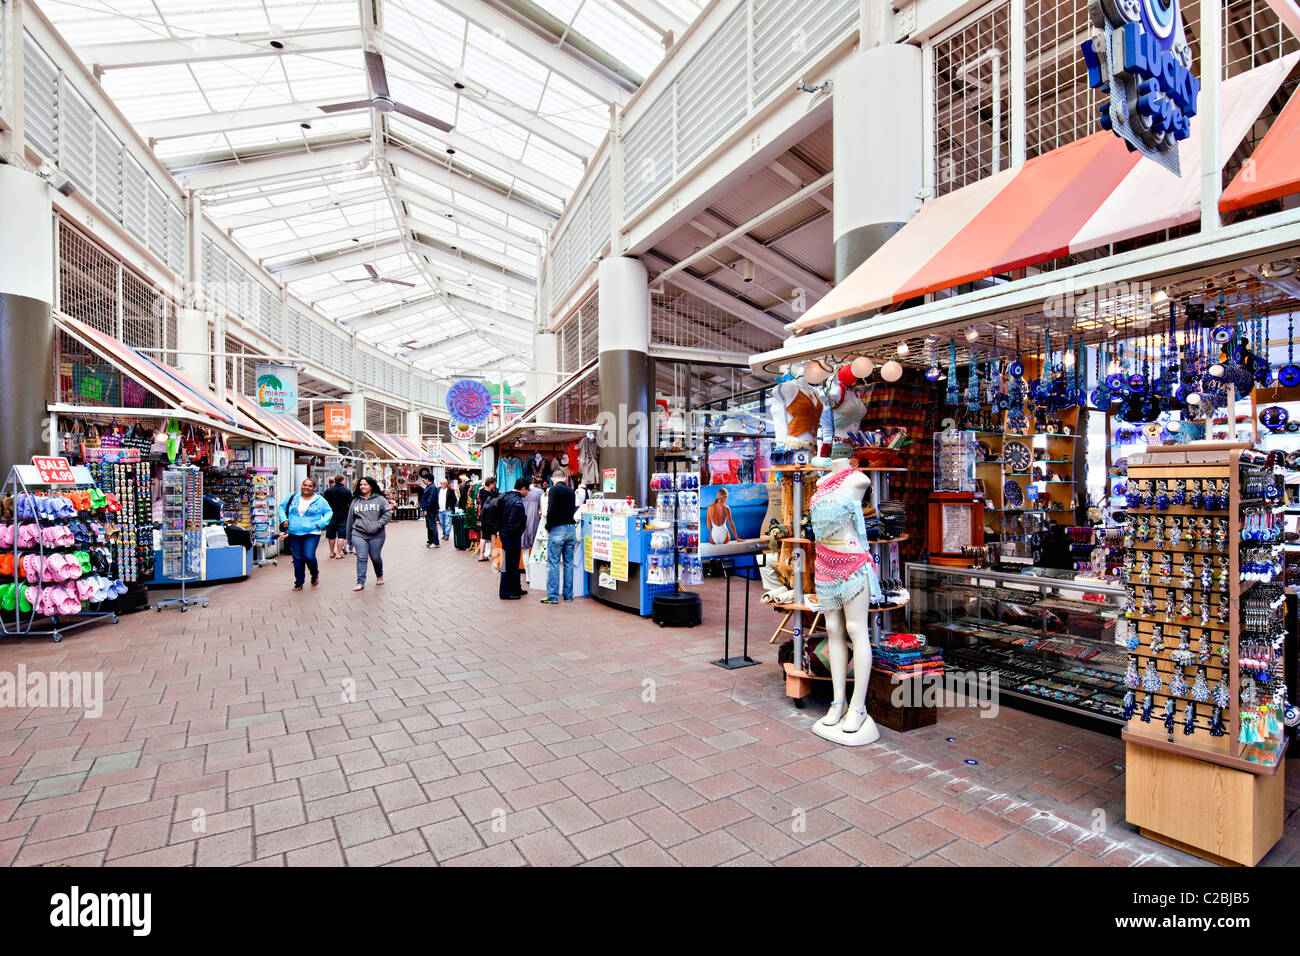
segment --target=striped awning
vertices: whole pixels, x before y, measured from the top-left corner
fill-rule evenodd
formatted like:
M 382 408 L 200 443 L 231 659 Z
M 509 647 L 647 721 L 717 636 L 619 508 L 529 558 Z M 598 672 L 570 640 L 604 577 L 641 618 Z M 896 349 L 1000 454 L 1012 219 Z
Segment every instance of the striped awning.
M 195 382 L 182 372 L 155 360 L 118 340 L 72 317 L 61 314 L 57 318 L 60 325 L 94 353 L 151 391 L 160 399 L 176 407 L 210 420 L 219 427 L 234 428 L 247 427 L 251 424 L 235 414 L 232 409 L 218 404 L 211 391 Z M 263 431 L 254 425 L 254 430 Z
M 382 456 L 391 461 L 423 465 L 436 464 L 423 451 L 418 449 L 403 436 L 392 433 L 365 431 L 364 436 L 381 451 Z
M 337 452 L 334 447 L 293 417 L 264 410 L 250 397 L 228 389 L 227 393 L 232 402 L 236 403 L 240 411 L 281 443 L 307 451 L 331 454 Z
M 792 325 L 797 329 L 806 329 L 861 312 L 872 311 L 935 292 L 1196 220 L 1199 216 L 1201 169 L 1200 117 L 1194 117 L 1189 138 L 1180 143 L 1181 177 L 1174 177 L 1157 164 L 1146 160 L 1109 132 L 1099 132 L 927 203 L 908 223 L 864 263 Z M 1220 96 L 1221 156 L 1230 157 L 1300 55 L 1293 54 L 1224 81 Z
M 1251 156 L 1249 161 L 1223 192 L 1220 202 L 1220 212 L 1233 211 L 1300 192 L 1300 91 L 1293 93 L 1288 103 Z

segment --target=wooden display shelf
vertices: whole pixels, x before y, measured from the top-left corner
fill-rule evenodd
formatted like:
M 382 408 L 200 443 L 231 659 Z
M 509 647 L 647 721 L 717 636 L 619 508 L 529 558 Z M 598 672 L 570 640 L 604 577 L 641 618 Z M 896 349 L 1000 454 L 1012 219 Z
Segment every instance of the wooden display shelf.
M 908 540 L 910 536 L 907 533 L 894 538 L 884 539 L 869 540 L 866 542 L 869 546 L 889 544 Z

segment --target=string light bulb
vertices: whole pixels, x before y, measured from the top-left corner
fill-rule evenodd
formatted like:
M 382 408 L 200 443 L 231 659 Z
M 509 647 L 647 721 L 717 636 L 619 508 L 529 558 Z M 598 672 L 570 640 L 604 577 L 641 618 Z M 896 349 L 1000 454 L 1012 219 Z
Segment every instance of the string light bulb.
M 871 358 L 864 356 L 860 356 L 852 361 L 850 365 L 851 370 L 856 377 L 860 379 L 865 379 L 870 377 L 874 370 L 875 366 L 874 362 Z
M 803 371 L 803 377 L 808 384 L 814 386 L 819 385 L 825 382 L 829 375 L 828 371 L 818 360 L 813 360 L 808 362 Z
M 980 333 L 976 327 L 972 325 L 967 330 L 965 334 L 965 338 L 968 343 L 973 343 L 978 341 Z
M 901 378 L 903 371 L 902 365 L 896 360 L 891 359 L 882 366 L 881 372 L 881 376 L 884 381 L 892 383 L 897 381 Z
M 897 347 L 897 354 L 899 358 L 906 358 L 909 354 L 909 348 L 905 340 L 900 340 Z

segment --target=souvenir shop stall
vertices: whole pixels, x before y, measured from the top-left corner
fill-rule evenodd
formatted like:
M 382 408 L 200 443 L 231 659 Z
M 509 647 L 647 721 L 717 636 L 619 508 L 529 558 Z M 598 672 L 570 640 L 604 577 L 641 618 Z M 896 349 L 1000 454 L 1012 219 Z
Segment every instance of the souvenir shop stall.
M 418 505 L 421 489 L 419 478 L 421 469 L 432 469 L 438 462 L 426 451 L 421 443 L 413 442 L 404 436 L 393 433 L 365 431 L 362 451 L 366 459 L 363 463 L 359 460 L 354 463 L 358 469 L 357 479 L 368 473 L 378 481 L 394 507 L 394 520 L 415 520 L 418 516 Z
M 1040 275 L 975 262 L 1016 239 L 1005 236 L 937 255 L 907 226 L 898 242 L 932 270 L 919 291 L 899 281 L 892 241 L 795 325 L 809 331 L 752 360 L 756 370 L 796 375 L 783 402 L 811 439 L 818 382 L 859 377 L 868 367 L 885 380 L 919 376 L 937 391 L 921 555 L 905 565 L 899 629 L 918 667 L 941 654 L 950 688 L 996 687 L 1002 700 L 1121 734 L 1126 743 L 1127 819 L 1146 835 L 1215 861 L 1254 865 L 1282 836 L 1284 756 L 1300 711 L 1289 699 L 1296 682 L 1294 589 L 1286 582 L 1287 559 L 1298 544 L 1299 427 L 1290 427 L 1300 382 L 1293 342 L 1300 301 L 1300 214 L 1283 212 L 1222 226 L 1212 242 L 1196 235 Z M 802 532 L 782 526 L 805 556 L 791 555 L 791 569 L 814 567 L 794 596 L 816 591 L 822 611 L 855 572 L 842 554 L 816 551 L 844 538 L 844 486 L 813 470 L 813 493 L 805 473 L 791 518 L 811 499 Z M 785 668 L 802 678 L 828 672 L 841 702 L 845 659 L 836 646 L 847 629 L 856 675 L 878 681 L 856 658 L 897 658 L 899 636 L 875 624 L 874 595 L 857 620 L 824 621 L 833 652 L 818 660 L 807 616 L 789 626 L 801 651 Z M 998 272 L 1003 283 L 925 303 L 923 292 L 944 288 L 940 267 L 957 282 Z M 837 317 L 910 300 L 912 306 L 841 328 L 821 327 Z M 825 735 L 846 745 L 856 722 L 837 719 L 848 701 L 818 723 Z M 888 706 L 870 693 L 870 716 L 882 721 Z M 1156 205 L 1186 201 L 1154 191 Z
M 119 558 L 137 604 L 142 604 L 145 586 L 175 584 L 165 571 L 155 525 L 163 519 L 162 487 L 164 470 L 180 463 L 197 469 L 202 545 L 196 552 L 194 584 L 240 579 L 251 572 L 257 552 L 274 547 L 274 511 L 277 491 L 292 482 L 295 459 L 309 461 L 333 448 L 296 420 L 264 411 L 250 398 L 229 391 L 225 404 L 181 372 L 71 318 L 60 316 L 58 401 L 50 406 L 58 421 L 57 447 L 73 462 L 86 463 L 95 479 L 124 502 Z

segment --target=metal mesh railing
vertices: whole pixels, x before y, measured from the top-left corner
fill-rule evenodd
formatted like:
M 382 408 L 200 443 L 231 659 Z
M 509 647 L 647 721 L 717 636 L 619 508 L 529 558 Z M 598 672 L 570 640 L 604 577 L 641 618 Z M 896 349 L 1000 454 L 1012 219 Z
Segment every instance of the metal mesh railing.
M 1286 27 L 1266 0 L 1228 0 L 1223 6 L 1224 52 L 1223 62 L 1225 78 L 1229 78 L 1286 55 L 1300 50 L 1300 40 Z
M 64 313 L 102 332 L 120 338 L 121 264 L 86 236 L 63 219 L 59 219 L 57 225 L 59 282 L 57 293 L 57 308 Z
M 1031 158 L 1088 135 L 1096 129 L 1096 106 L 1100 95 L 1088 87 L 1086 66 L 1078 48 L 1093 32 L 1087 0 L 1025 0 L 1026 156 Z
M 60 331 L 56 339 L 56 366 L 58 370 L 55 392 L 57 402 L 89 409 L 116 408 L 157 408 L 166 407 L 138 381 L 121 373 L 117 368 L 92 352 L 77 339 L 66 332 Z
M 651 292 L 650 340 L 652 344 L 678 347 L 752 354 L 779 346 L 779 340 L 750 323 L 668 282 L 661 292 Z
M 1011 95 L 1009 4 L 1000 4 L 934 46 L 934 171 L 935 195 L 944 195 L 1007 167 L 1010 161 Z

